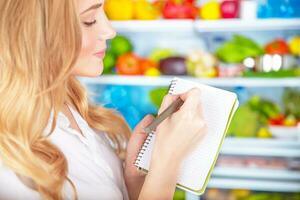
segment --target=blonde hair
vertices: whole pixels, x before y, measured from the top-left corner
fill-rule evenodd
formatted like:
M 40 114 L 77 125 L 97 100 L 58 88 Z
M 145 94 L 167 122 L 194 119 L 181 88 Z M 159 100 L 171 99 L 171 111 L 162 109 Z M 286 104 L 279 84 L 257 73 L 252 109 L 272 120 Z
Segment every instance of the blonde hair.
M 57 115 L 65 102 L 72 103 L 91 127 L 107 133 L 114 145 L 117 154 L 124 158 L 125 146 L 131 131 L 124 119 L 117 111 L 98 106 L 89 102 L 87 91 L 75 77 L 70 74 L 81 49 L 81 32 L 75 0 L 52 1 L 44 0 L 0 0 L 0 7 L 0 110 L 0 158 L 2 162 L 17 174 L 32 179 L 38 191 L 44 199 L 63 199 L 63 184 L 68 180 L 73 186 L 75 199 L 77 199 L 76 189 L 71 180 L 67 177 L 68 171 L 68 165 L 65 157 L 58 147 L 51 143 L 48 137 L 53 131 L 56 125 Z M 54 112 L 54 119 L 49 135 L 43 135 L 49 119 L 52 108 Z

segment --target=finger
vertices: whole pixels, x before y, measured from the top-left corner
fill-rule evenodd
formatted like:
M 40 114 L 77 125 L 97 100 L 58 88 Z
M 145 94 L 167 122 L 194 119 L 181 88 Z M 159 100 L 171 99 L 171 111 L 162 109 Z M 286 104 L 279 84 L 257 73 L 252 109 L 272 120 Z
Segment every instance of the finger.
M 203 117 L 203 109 L 202 104 L 200 99 L 196 109 L 199 115 Z
M 168 106 L 178 98 L 178 95 L 174 95 L 168 94 L 164 96 L 163 100 L 158 112 L 158 115 L 162 113 Z
M 154 117 L 153 115 L 148 114 L 138 123 L 134 129 L 129 141 L 127 151 L 128 149 L 129 153 L 127 152 L 128 159 L 130 162 L 130 163 L 134 161 L 145 140 L 147 138 L 148 134 L 144 133 L 143 129 L 149 124 L 153 121 Z
M 198 111 L 200 102 L 201 93 L 199 88 L 193 88 L 184 93 L 180 94 L 180 98 L 184 101 L 184 104 L 182 106 L 183 109 L 196 110 Z
M 144 133 L 144 128 L 148 126 L 154 119 L 154 116 L 150 114 L 147 114 L 136 126 L 133 131 L 134 134 L 140 133 Z

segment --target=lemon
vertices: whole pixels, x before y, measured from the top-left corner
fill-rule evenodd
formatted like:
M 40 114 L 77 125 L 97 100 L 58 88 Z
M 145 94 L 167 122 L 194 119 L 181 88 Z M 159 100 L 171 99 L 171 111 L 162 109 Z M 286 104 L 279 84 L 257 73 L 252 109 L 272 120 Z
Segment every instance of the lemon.
M 220 3 L 216 1 L 210 1 L 210 2 L 203 4 L 203 5 L 200 10 L 200 17 L 203 19 L 211 19 L 209 20 L 219 19 L 221 18 L 221 14 Z
M 157 68 L 153 67 L 149 68 L 149 69 L 145 71 L 144 75 L 147 76 L 159 76 L 161 74 L 159 70 Z
M 265 127 L 261 127 L 263 128 L 260 128 L 257 134 L 257 137 L 262 138 L 268 138 L 272 137 L 272 135 L 270 131 Z

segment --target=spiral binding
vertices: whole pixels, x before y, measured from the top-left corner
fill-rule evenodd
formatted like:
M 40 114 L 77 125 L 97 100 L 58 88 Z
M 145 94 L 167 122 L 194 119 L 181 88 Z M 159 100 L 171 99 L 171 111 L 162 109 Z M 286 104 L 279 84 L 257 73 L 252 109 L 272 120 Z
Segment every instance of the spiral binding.
M 176 84 L 178 80 L 179 79 L 173 79 L 172 78 L 171 83 L 169 87 L 169 92 L 167 93 L 172 94 L 174 93 L 174 89 Z
M 152 133 L 149 133 L 144 143 L 141 148 L 137 157 L 134 163 L 135 166 L 139 167 L 139 162 L 140 162 L 142 157 L 146 150 L 153 136 L 154 132 L 150 132 Z M 172 79 L 170 84 L 168 92 L 169 94 L 173 94 L 175 86 L 178 80 L 179 79 Z
M 150 142 L 152 137 L 153 137 L 154 132 L 150 132 L 152 133 L 149 133 L 144 143 L 143 144 L 143 145 L 140 150 L 138 155 L 134 163 L 135 166 L 138 166 L 141 159 L 146 150 L 146 149 L 148 146 Z

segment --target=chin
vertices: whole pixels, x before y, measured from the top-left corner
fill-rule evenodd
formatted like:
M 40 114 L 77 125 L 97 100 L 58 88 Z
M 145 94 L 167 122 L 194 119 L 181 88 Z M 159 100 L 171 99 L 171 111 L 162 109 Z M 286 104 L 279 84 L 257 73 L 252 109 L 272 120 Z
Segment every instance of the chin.
M 96 77 L 100 76 L 103 72 L 103 66 L 98 66 L 100 65 L 92 67 L 91 66 L 90 70 L 87 70 L 85 74 L 86 77 Z M 89 69 L 88 67 L 87 69 Z
M 80 67 L 80 69 L 75 69 L 73 74 L 76 76 L 89 77 L 96 77 L 100 76 L 103 72 L 103 62 L 99 63 L 99 61 L 97 64 L 93 64 L 91 63 L 85 67 Z

